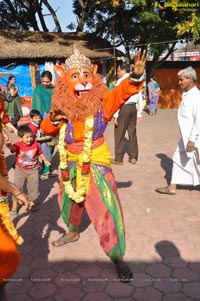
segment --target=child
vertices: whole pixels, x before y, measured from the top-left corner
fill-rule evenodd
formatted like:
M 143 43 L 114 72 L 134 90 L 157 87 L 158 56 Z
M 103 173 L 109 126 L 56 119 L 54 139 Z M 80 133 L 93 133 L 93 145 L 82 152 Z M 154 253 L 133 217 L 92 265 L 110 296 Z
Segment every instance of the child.
M 38 211 L 39 207 L 37 201 L 39 193 L 39 157 L 44 161 L 47 166 L 51 164 L 50 163 L 43 154 L 38 142 L 35 141 L 33 137 L 32 130 L 28 126 L 24 125 L 19 127 L 18 131 L 18 135 L 21 140 L 13 144 L 8 141 L 4 144 L 9 148 L 11 152 L 16 154 L 16 162 L 14 178 L 14 183 L 19 189 L 23 189 L 24 183 L 27 179 L 27 187 L 30 206 L 31 211 Z M 13 200 L 11 214 L 13 216 L 18 216 L 17 207 L 17 202 L 15 198 Z
M 52 137 L 51 136 L 47 136 L 43 134 L 42 133 L 40 129 L 40 124 L 42 120 L 40 112 L 37 110 L 31 110 L 30 115 L 31 121 L 28 125 L 30 129 L 31 128 L 33 136 L 36 141 L 40 143 L 45 142 L 51 141 Z
M 44 134 L 40 131 L 40 124 L 42 119 L 41 116 L 40 112 L 37 110 L 32 110 L 30 113 L 31 122 L 30 122 L 28 126 L 31 128 L 33 135 L 33 136 L 37 142 L 39 142 L 43 153 L 48 160 L 51 161 L 51 146 L 48 145 L 49 142 L 51 142 L 52 138 L 51 136 L 48 136 Z M 48 178 L 50 174 L 51 168 L 43 163 L 42 161 L 42 169 L 40 179 L 43 180 L 48 179 Z

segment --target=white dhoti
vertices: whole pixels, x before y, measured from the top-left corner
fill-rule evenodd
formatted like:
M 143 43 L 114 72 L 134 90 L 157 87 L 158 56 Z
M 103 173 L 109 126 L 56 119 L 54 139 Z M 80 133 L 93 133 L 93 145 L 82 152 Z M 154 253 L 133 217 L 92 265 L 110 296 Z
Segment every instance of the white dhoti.
M 179 152 L 178 147 L 173 156 L 173 163 L 172 174 L 171 183 L 175 184 L 184 185 L 194 185 L 192 186 L 200 185 L 200 164 L 199 159 L 198 150 L 192 152 L 190 157 L 188 157 L 186 152 L 184 151 L 180 151 Z
M 195 85 L 193 88 L 188 91 L 183 93 L 182 101 L 179 107 L 178 114 L 178 118 L 179 126 L 181 134 L 181 138 L 179 142 L 176 150 L 173 156 L 173 163 L 171 183 L 173 184 L 186 185 L 191 185 L 195 186 L 200 184 L 200 161 L 199 157 L 200 149 L 200 92 Z M 187 149 L 187 145 L 189 141 L 194 143 L 194 151 L 190 152 L 186 151 Z

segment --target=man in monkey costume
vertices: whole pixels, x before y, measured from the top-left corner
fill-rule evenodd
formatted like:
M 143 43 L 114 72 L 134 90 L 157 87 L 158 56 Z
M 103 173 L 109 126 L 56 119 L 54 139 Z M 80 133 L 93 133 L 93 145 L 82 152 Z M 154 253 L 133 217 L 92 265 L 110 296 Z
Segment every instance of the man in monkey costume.
M 58 199 L 62 214 L 63 219 L 68 228 L 68 233 L 62 236 L 52 244 L 57 247 L 68 243 L 77 241 L 79 239 L 78 228 L 82 218 L 84 207 L 99 236 L 100 244 L 105 252 L 115 264 L 118 272 L 119 278 L 123 281 L 129 281 L 132 277 L 132 273 L 129 268 L 123 261 L 123 257 L 125 253 L 125 235 L 122 210 L 113 173 L 110 166 L 111 155 L 103 135 L 106 129 L 107 124 L 111 119 L 113 115 L 125 102 L 132 95 L 139 92 L 143 86 L 143 76 L 146 60 L 146 52 L 140 50 L 136 53 L 129 78 L 127 78 L 118 86 L 109 91 L 103 83 L 100 76 L 96 74 L 96 66 L 92 65 L 91 61 L 76 49 L 74 49 L 74 53 L 66 60 L 64 66 L 55 66 L 58 77 L 55 86 L 52 102 L 52 106 L 50 114 L 41 124 L 41 129 L 45 134 L 53 136 L 59 135 L 59 141 L 58 146 L 60 157 L 60 167 L 61 171 L 60 190 Z

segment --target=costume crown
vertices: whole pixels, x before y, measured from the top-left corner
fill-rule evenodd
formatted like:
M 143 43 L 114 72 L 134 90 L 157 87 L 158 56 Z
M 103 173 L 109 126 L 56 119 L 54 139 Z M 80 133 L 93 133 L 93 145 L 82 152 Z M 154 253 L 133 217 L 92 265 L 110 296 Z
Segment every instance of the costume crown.
M 74 50 L 72 55 L 67 59 L 65 61 L 64 67 L 65 71 L 67 71 L 73 68 L 87 67 L 88 68 L 92 71 L 93 71 L 93 66 L 89 58 L 88 59 L 85 55 L 81 54 L 79 50 L 74 47 Z

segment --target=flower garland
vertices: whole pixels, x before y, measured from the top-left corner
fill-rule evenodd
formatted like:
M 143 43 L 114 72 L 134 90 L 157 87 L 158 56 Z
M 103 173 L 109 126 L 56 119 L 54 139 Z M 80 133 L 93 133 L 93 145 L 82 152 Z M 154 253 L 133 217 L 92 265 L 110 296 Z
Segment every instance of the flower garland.
M 6 196 L 0 196 L 0 220 L 1 220 L 3 225 L 8 232 L 9 234 L 13 239 L 16 243 L 17 245 L 21 245 L 24 241 L 22 237 L 18 234 L 16 229 L 15 228 L 13 223 L 10 219 L 10 212 L 8 203 L 7 199 L 9 198 Z
M 92 143 L 93 143 L 92 139 L 94 124 L 94 118 L 95 117 L 91 116 L 86 118 L 85 122 L 84 137 L 84 143 L 82 157 L 82 162 L 78 162 L 81 166 L 81 171 L 80 178 L 76 184 L 76 192 L 73 187 L 68 169 L 68 154 L 65 141 L 66 130 L 67 128 L 67 123 L 63 121 L 59 134 L 59 139 L 58 146 L 60 159 L 61 175 L 63 180 L 63 184 L 66 194 L 73 200 L 77 203 L 83 202 L 89 187 L 89 179 L 91 159 L 92 147 Z M 77 170 L 79 167 L 77 165 Z M 79 170 L 76 171 L 79 172 Z

